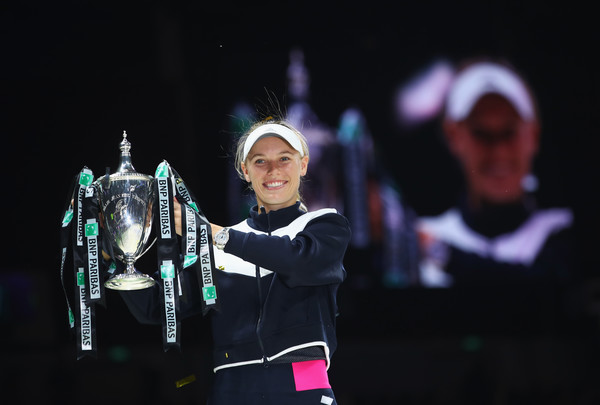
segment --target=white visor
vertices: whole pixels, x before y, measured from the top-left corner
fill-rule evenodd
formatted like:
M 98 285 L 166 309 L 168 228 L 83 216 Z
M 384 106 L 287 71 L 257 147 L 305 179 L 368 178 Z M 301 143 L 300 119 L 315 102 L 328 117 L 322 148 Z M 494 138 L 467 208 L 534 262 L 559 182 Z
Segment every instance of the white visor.
M 253 145 L 260 139 L 264 137 L 273 136 L 280 137 L 292 146 L 292 147 L 299 152 L 301 157 L 304 157 L 304 153 L 300 139 L 294 131 L 284 125 L 278 124 L 265 124 L 257 128 L 250 133 L 245 142 L 243 153 L 243 161 L 245 161 Z
M 480 63 L 468 68 L 457 75 L 451 87 L 447 98 L 446 109 L 446 116 L 455 121 L 460 121 L 466 119 L 477 101 L 483 96 L 491 93 L 500 95 L 511 103 L 523 120 L 528 121 L 535 119 L 534 103 L 523 81 L 512 71 L 500 65 L 492 63 Z

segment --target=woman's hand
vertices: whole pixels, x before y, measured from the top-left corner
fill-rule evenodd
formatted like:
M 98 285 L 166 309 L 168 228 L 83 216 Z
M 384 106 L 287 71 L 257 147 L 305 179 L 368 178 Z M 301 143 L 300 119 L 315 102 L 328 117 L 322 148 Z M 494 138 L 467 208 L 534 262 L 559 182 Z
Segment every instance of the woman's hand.
M 175 228 L 177 235 L 182 236 L 182 212 L 181 205 L 174 196 L 173 200 L 174 218 L 175 224 Z
M 175 227 L 176 233 L 180 236 L 182 236 L 182 211 L 181 204 L 174 197 L 173 205 L 174 215 Z M 220 231 L 224 227 L 211 223 L 210 224 L 211 228 L 211 232 L 213 236 Z
M 215 224 L 210 223 L 212 236 L 213 236 L 213 245 L 214 243 L 214 237 L 219 231 L 223 229 L 223 227 Z

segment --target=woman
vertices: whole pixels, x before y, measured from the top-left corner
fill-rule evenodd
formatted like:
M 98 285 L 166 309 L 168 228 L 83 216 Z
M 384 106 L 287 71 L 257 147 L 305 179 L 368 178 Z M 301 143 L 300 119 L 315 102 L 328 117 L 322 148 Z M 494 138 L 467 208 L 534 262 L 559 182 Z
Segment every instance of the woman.
M 307 173 L 309 153 L 305 138 L 296 130 L 284 122 L 272 120 L 258 123 L 239 140 L 236 156 L 236 169 L 255 193 L 257 204 L 250 211 L 249 218 L 229 228 L 211 224 L 214 243 L 221 309 L 211 315 L 214 344 L 215 380 L 209 404 L 265 403 L 292 404 L 332 404 L 336 402 L 327 375 L 331 356 L 336 347 L 335 320 L 337 310 L 336 295 L 338 287 L 345 277 L 342 261 L 350 238 L 350 230 L 348 220 L 331 208 L 308 213 L 300 199 L 299 189 L 302 176 Z M 144 322 L 160 320 L 156 306 L 138 302 L 144 294 L 136 293 L 123 293 L 126 302 L 138 320 Z M 182 317 L 200 313 L 200 299 L 190 305 L 182 305 Z M 179 234 L 181 227 L 181 208 L 176 204 L 175 214 Z M 158 301 L 158 287 L 151 298 Z
M 573 214 L 569 208 L 538 208 L 534 195 L 525 188 L 540 144 L 540 120 L 534 95 L 525 81 L 515 70 L 504 64 L 478 60 L 462 68 L 450 88 L 446 102 L 446 112 L 443 122 L 444 135 L 449 149 L 460 165 L 466 186 L 459 203 L 438 216 L 420 218 L 418 225 L 424 256 L 421 268 L 422 283 L 427 286 L 440 287 L 473 283 L 495 285 L 533 280 L 563 283 L 571 277 L 572 257 L 572 228 Z

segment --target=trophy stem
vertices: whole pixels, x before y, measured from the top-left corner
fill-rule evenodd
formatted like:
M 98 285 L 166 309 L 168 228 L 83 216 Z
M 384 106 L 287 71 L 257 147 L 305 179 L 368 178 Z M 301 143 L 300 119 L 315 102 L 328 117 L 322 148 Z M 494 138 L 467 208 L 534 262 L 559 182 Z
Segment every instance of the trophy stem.
M 125 274 L 132 276 L 133 275 L 137 273 L 138 273 L 134 266 L 134 261 L 132 257 L 126 256 L 125 261 L 126 265 L 126 269 Z
M 110 289 L 123 291 L 137 290 L 152 287 L 155 283 L 154 279 L 146 274 L 140 272 L 135 269 L 134 264 L 135 259 L 127 255 L 125 258 L 126 269 L 124 273 L 115 275 L 105 282 L 105 287 Z

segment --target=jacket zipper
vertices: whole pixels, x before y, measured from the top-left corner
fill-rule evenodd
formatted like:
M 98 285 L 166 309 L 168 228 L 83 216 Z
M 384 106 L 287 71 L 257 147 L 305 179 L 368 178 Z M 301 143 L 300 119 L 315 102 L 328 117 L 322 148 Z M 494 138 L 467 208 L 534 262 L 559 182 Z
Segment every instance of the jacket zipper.
M 255 267 L 257 285 L 259 312 L 256 327 L 256 333 L 258 342 L 261 350 L 263 363 L 264 368 L 269 366 L 263 342 L 261 336 L 261 326 L 263 311 L 263 295 L 261 281 L 260 268 L 257 264 Z M 270 222 L 270 218 L 268 213 L 266 213 L 267 217 L 267 227 L 269 237 L 271 235 Z M 264 207 L 261 207 L 264 214 Z

